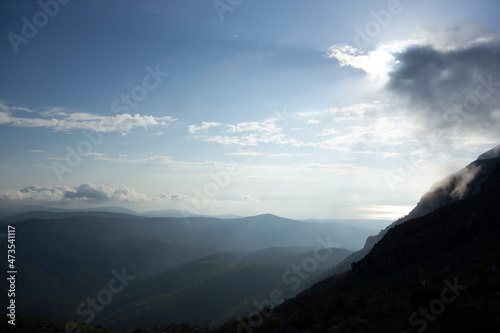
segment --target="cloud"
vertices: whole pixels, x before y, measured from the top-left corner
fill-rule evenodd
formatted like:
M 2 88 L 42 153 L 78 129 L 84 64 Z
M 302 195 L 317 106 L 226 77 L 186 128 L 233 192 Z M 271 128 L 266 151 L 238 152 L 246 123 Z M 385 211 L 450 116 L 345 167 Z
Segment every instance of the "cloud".
M 49 110 L 40 112 L 40 116 L 41 115 L 45 117 L 63 116 L 67 116 L 68 114 L 68 113 L 64 108 L 60 107 L 54 107 L 50 109 Z
M 277 119 L 273 118 L 272 119 L 268 119 L 262 122 L 245 122 L 234 125 L 228 125 L 229 129 L 225 132 L 231 133 L 252 132 L 250 131 L 265 133 L 279 133 L 283 130 L 281 128 L 277 127 L 275 123 Z
M 228 124 L 224 125 L 224 129 L 221 129 L 218 135 L 200 135 L 196 137 L 208 143 L 218 143 L 224 145 L 236 145 L 249 147 L 253 147 L 265 144 L 271 144 L 288 145 L 301 146 L 303 143 L 295 139 L 287 137 L 283 132 L 283 129 L 276 124 L 279 120 L 278 118 L 272 118 L 259 122 L 245 122 L 234 124 Z
M 321 111 L 314 111 L 315 119 L 320 119 L 322 126 L 314 131 L 309 133 L 309 140 L 304 142 L 303 146 L 348 152 L 364 153 L 368 152 L 386 154 L 396 147 L 408 141 L 409 130 L 404 118 L 404 113 L 397 109 L 394 104 L 379 100 L 374 100 L 373 102 L 367 103 L 358 103 L 342 107 L 334 107 Z M 309 112 L 298 113 L 306 122 L 310 115 Z M 315 140 L 311 140 L 313 137 L 319 138 Z
M 96 160 L 107 161 L 111 162 L 124 163 L 137 163 L 144 164 L 161 165 L 165 165 L 173 168 L 190 169 L 196 168 L 200 168 L 204 169 L 208 167 L 214 168 L 223 166 L 223 162 L 208 161 L 200 162 L 196 162 L 178 161 L 174 160 L 172 156 L 164 155 L 157 155 L 145 158 L 136 159 L 130 158 L 125 154 L 119 154 L 116 156 L 112 156 L 108 154 L 93 152 L 92 153 L 86 154 L 85 157 L 92 158 Z M 52 157 L 48 159 L 55 160 L 66 160 L 63 158 L 56 158 Z
M 212 127 L 214 127 L 221 126 L 222 124 L 218 122 L 202 122 L 202 125 L 199 126 L 195 125 L 189 125 L 188 128 L 188 132 L 192 134 L 198 133 L 199 132 L 203 130 L 206 130 Z
M 258 199 L 248 194 L 244 194 L 240 192 L 238 196 L 239 196 L 239 198 L 248 203 L 258 203 L 259 201 Z
M 332 128 L 327 128 L 329 129 L 323 129 L 321 133 L 317 134 L 317 136 L 327 136 L 341 134 L 338 131 Z
M 176 119 L 169 116 L 157 117 L 137 114 L 133 115 L 129 114 L 120 114 L 113 116 L 105 116 L 83 112 L 71 113 L 67 113 L 61 108 L 53 108 L 47 111 L 40 112 L 38 117 L 20 117 L 13 115 L 14 111 L 21 109 L 17 107 L 7 107 L 4 103 L 0 105 L 0 125 L 5 125 L 13 127 L 19 127 L 32 128 L 39 127 L 52 129 L 54 132 L 77 130 L 91 130 L 101 132 L 118 132 L 127 133 L 136 128 L 142 128 L 146 130 L 152 127 L 166 127 L 176 120 Z
M 44 202 L 49 202 L 62 201 L 66 192 L 72 191 L 72 189 L 68 187 L 64 186 L 47 186 L 43 187 L 35 185 L 31 185 L 20 190 L 0 190 L 0 200 L 13 201 L 20 201 L 35 202 L 39 201 Z
M 307 121 L 307 124 L 319 124 L 322 122 L 319 120 L 315 119 L 311 119 Z
M 242 146 L 258 146 L 262 144 L 270 144 L 287 145 L 300 146 L 304 145 L 302 142 L 293 138 L 288 138 L 283 134 L 276 134 L 272 135 L 266 134 L 254 134 L 250 134 L 238 136 L 221 136 L 221 135 L 209 137 L 202 139 L 206 142 L 213 142 L 225 145 L 229 145 L 232 144 Z
M 129 188 L 125 186 L 117 188 L 113 188 L 107 187 L 103 185 L 97 185 L 89 183 L 81 184 L 75 191 L 69 191 L 65 193 L 64 197 L 70 199 L 79 199 L 101 201 L 112 201 L 131 202 L 146 201 L 147 197 L 143 194 L 140 194 Z
M 440 51 L 445 51 L 462 50 L 486 43 L 492 42 L 498 39 L 498 33 L 473 22 L 466 21 L 459 24 L 455 23 L 447 24 L 439 26 L 425 26 L 420 29 L 419 33 L 421 37 L 421 45 L 430 45 Z
M 342 151 L 367 152 L 385 154 L 388 150 L 392 149 L 396 146 L 400 145 L 407 140 L 408 131 L 407 127 L 402 124 L 397 117 L 393 117 L 382 115 L 369 123 L 351 126 L 347 127 L 349 132 L 340 134 L 331 129 L 322 130 L 321 136 L 328 136 L 327 132 L 336 136 L 330 138 L 326 138 L 322 141 L 316 144 L 316 146 L 327 149 Z
M 162 194 L 160 195 L 160 199 L 176 201 L 181 201 L 190 200 L 191 198 L 190 196 L 182 194 L 177 193 L 175 194 Z
M 34 153 L 45 153 L 45 151 L 41 150 L 29 150 L 29 152 Z
M 376 100 L 371 103 L 359 103 L 351 105 L 346 107 L 340 108 L 333 107 L 328 110 L 328 115 L 331 116 L 331 120 L 336 122 L 349 121 L 362 121 L 366 122 L 371 120 L 375 120 L 381 112 L 385 109 L 392 107 L 393 105 Z
M 7 106 L 6 102 L 0 101 L 0 111 L 11 112 L 22 111 L 30 113 L 34 112 L 34 111 L 28 108 L 24 107 L 17 107 Z
M 98 202 L 139 202 L 148 200 L 147 196 L 137 192 L 125 186 L 114 188 L 101 185 L 97 185 L 90 183 L 86 183 L 74 188 L 63 186 L 42 186 L 32 185 L 19 190 L 0 190 L 0 200 L 11 201 L 22 201 L 28 203 L 58 203 L 68 203 L 74 201 L 95 203 Z
M 243 151 L 245 152 L 240 152 L 228 153 L 225 155 L 232 156 L 262 156 L 263 154 L 263 152 L 259 151 Z
M 387 82 L 388 78 L 388 74 L 396 60 L 394 54 L 402 50 L 413 41 L 395 41 L 379 45 L 375 50 L 367 52 L 348 45 L 334 45 L 329 48 L 327 52 L 326 57 L 331 59 L 335 59 L 339 62 L 340 66 L 347 66 L 359 69 L 367 73 L 372 81 L 381 84 Z

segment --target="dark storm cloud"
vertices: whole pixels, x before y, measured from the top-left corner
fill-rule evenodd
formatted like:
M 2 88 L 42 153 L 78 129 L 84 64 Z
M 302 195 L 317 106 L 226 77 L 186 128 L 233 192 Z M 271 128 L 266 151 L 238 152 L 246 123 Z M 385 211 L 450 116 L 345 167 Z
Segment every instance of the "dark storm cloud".
M 413 116 L 417 116 L 425 126 L 443 129 L 454 127 L 465 129 L 487 131 L 495 133 L 499 133 L 500 111 L 500 42 L 492 41 L 452 50 L 439 50 L 430 46 L 418 46 L 410 47 L 395 56 L 399 62 L 389 76 L 388 88 L 397 96 L 405 99 Z

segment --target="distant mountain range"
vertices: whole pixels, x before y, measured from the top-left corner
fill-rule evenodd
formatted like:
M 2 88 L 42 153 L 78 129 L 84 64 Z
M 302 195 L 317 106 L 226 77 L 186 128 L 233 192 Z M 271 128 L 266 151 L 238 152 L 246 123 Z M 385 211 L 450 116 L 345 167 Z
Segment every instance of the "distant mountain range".
M 11 216 L 3 220 L 3 224 L 10 223 L 16 227 L 16 264 L 20 272 L 16 294 L 19 315 L 57 320 L 75 320 L 81 322 L 88 318 L 79 314 L 75 309 L 91 295 L 95 295 L 109 283 L 113 271 L 119 272 L 123 269 L 126 274 L 134 277 L 134 282 L 107 307 L 106 311 L 92 319 L 91 324 L 99 323 L 122 331 L 147 324 L 146 318 L 157 324 L 168 324 L 178 320 L 211 319 L 213 323 L 241 312 L 251 301 L 250 297 L 267 294 L 274 289 L 287 285 L 286 297 L 291 297 L 308 285 L 318 274 L 337 264 L 352 252 L 339 247 L 360 248 L 363 240 L 374 230 L 341 225 L 294 221 L 269 214 L 235 219 L 224 219 L 200 217 L 180 218 L 150 218 L 121 213 L 84 211 L 68 212 L 31 211 Z M 221 305 L 217 294 L 203 301 L 214 311 L 202 312 L 206 307 L 184 309 L 175 307 L 176 303 L 165 300 L 190 299 L 193 303 L 204 288 L 219 288 L 232 286 L 241 292 L 228 294 L 228 302 Z M 315 255 L 325 259 L 314 262 L 315 266 L 298 287 L 291 290 L 281 277 L 293 265 L 301 265 L 306 258 L 314 258 Z M 8 287 L 5 281 L 0 282 L 0 291 L 6 294 Z M 159 283 L 158 288 L 151 292 L 150 286 Z M 297 278 L 291 275 L 288 280 L 294 282 Z M 1 258 L 0 263 L 7 265 L 6 259 Z M 160 305 L 157 299 L 162 295 L 163 300 Z M 167 308 L 170 318 L 163 315 Z M 151 310 L 144 312 L 144 304 Z M 141 312 L 140 321 L 135 317 Z M 176 280 L 177 284 L 165 283 Z
M 13 215 L 17 215 L 25 213 L 34 211 L 39 212 L 67 213 L 82 212 L 102 212 L 117 213 L 135 215 L 139 214 L 131 210 L 123 207 L 117 206 L 104 206 L 95 208 L 79 209 L 65 209 L 45 206 L 35 205 L 18 204 L 9 202 L 0 201 L 0 220 Z

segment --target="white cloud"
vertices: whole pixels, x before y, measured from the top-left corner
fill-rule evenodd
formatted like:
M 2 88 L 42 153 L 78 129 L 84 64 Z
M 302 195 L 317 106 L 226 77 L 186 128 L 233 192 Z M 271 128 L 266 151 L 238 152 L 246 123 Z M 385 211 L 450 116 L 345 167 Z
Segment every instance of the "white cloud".
M 101 160 L 115 162 L 137 163 L 160 164 L 169 165 L 173 164 L 173 159 L 171 156 L 161 155 L 153 156 L 148 158 L 138 159 L 129 159 L 127 155 L 120 154 L 116 157 L 105 154 L 93 152 L 86 155 L 84 155 L 93 158 L 97 160 Z
M 47 186 L 43 187 L 35 185 L 31 185 L 20 190 L 0 190 L 0 200 L 14 201 L 18 201 L 37 202 L 35 201 L 47 202 L 62 201 L 66 192 L 72 191 L 72 189 L 68 187 L 64 186 Z
M 135 128 L 142 128 L 145 130 L 152 127 L 166 127 L 177 119 L 169 116 L 159 117 L 137 114 L 133 115 L 129 114 L 120 114 L 113 116 L 105 116 L 83 112 L 71 113 L 67 113 L 61 108 L 54 108 L 39 113 L 40 117 L 20 117 L 13 115 L 13 111 L 23 108 L 8 107 L 0 103 L 0 125 L 7 125 L 13 127 L 20 127 L 33 128 L 38 127 L 49 128 L 56 132 L 62 131 L 81 130 L 92 130 L 100 132 L 121 132 L 126 134 Z
M 34 111 L 28 108 L 24 107 L 17 107 L 7 106 L 5 102 L 1 101 L 0 102 L 0 111 L 11 112 L 22 111 L 30 113 L 34 112 Z
M 29 150 L 29 152 L 34 153 L 45 153 L 45 151 L 41 150 Z
M 341 134 L 338 131 L 332 128 L 327 128 L 329 129 L 323 129 L 321 133 L 319 134 L 316 135 L 318 136 L 327 136 Z
M 398 146 L 409 140 L 408 135 L 409 131 L 408 126 L 398 119 L 386 116 L 381 116 L 368 124 L 349 126 L 350 132 L 343 134 L 336 134 L 336 136 L 322 141 L 316 144 L 322 148 L 343 151 L 365 152 L 369 151 L 374 152 L 387 153 L 382 149 L 390 149 L 390 147 Z
M 411 40 L 407 40 L 403 41 L 394 41 L 377 45 L 375 50 L 367 52 L 348 45 L 334 45 L 329 48 L 326 56 L 329 58 L 338 60 L 341 66 L 348 66 L 362 70 L 368 74 L 371 80 L 379 84 L 385 84 L 388 80 L 388 74 L 393 67 L 396 61 L 395 54 L 401 51 L 410 44 L 413 44 L 417 41 Z
M 219 167 L 224 166 L 224 162 L 207 161 L 201 162 L 197 162 L 179 161 L 175 160 L 172 156 L 163 155 L 159 155 L 143 158 L 137 159 L 129 158 L 129 156 L 125 154 L 118 154 L 114 156 L 107 154 L 93 152 L 85 155 L 85 157 L 92 158 L 96 160 L 106 161 L 120 163 L 136 163 L 141 164 L 164 165 L 168 166 L 172 168 L 187 169 L 197 169 L 199 168 L 204 169 L 208 167 L 215 168 Z M 63 158 L 57 158 L 51 157 L 47 159 L 56 160 L 66 160 Z
M 292 145 L 297 147 L 305 145 L 304 143 L 298 140 L 292 138 L 288 138 L 283 134 L 268 135 L 248 134 L 249 135 L 233 136 L 219 136 L 209 137 L 202 139 L 206 142 L 213 142 L 221 144 L 226 145 L 232 144 L 242 146 L 258 146 L 262 144 Z
M 225 132 L 230 133 L 252 132 L 271 133 L 279 133 L 283 130 L 281 128 L 277 127 L 275 123 L 277 119 L 273 118 L 260 122 L 247 122 L 239 123 L 235 125 L 228 125 L 229 129 Z
M 287 137 L 283 132 L 283 128 L 277 126 L 278 118 L 271 118 L 261 122 L 245 122 L 234 124 L 228 124 L 216 135 L 198 135 L 197 138 L 209 143 L 218 143 L 224 145 L 236 145 L 248 147 L 253 147 L 265 144 L 272 144 L 285 145 L 302 146 L 303 143 L 295 139 Z M 198 128 L 192 128 L 192 130 L 196 130 Z
M 160 199 L 175 201 L 181 201 L 190 200 L 191 198 L 190 196 L 178 193 L 174 194 L 165 194 L 165 193 L 160 195 Z
M 359 103 L 351 105 L 346 107 L 340 108 L 330 108 L 327 113 L 332 116 L 332 120 L 337 122 L 344 121 L 365 121 L 376 118 L 381 110 L 385 109 L 392 106 L 392 105 L 380 102 L 381 101 L 375 101 L 371 103 Z
M 40 112 L 40 115 L 44 116 L 45 117 L 67 116 L 68 114 L 64 108 L 58 107 L 54 107 L 46 111 Z
M 240 192 L 239 194 L 239 198 L 248 203 L 258 203 L 259 201 L 258 199 L 254 197 L 249 194 L 244 194 Z
M 243 152 L 228 153 L 225 155 L 232 156 L 262 156 L 263 154 L 263 152 L 257 151 L 247 151 Z
M 266 156 L 271 157 L 300 157 L 311 156 L 314 154 L 304 153 L 297 154 L 289 153 L 281 153 L 277 154 L 269 154 Z
M 214 127 L 221 126 L 222 124 L 218 122 L 202 122 L 202 125 L 199 126 L 195 125 L 189 125 L 188 128 L 188 132 L 192 134 L 198 133 L 199 132 L 203 130 L 206 130 L 212 127 Z
M 307 121 L 307 124 L 319 124 L 322 122 L 316 119 L 311 119 Z

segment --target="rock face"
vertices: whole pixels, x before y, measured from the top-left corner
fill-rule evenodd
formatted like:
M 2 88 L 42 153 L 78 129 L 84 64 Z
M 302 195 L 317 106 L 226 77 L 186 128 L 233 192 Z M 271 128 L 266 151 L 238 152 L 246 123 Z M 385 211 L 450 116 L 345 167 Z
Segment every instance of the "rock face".
M 375 236 L 371 236 L 367 238 L 364 248 L 353 253 L 333 269 L 331 273 L 336 274 L 348 271 L 353 263 L 357 262 L 364 258 L 377 243 L 394 227 L 412 219 L 423 216 L 440 208 L 466 198 L 473 196 L 481 191 L 495 186 L 499 184 L 499 180 L 491 177 L 500 162 L 500 145 L 479 156 L 477 160 L 473 162 L 458 172 L 449 176 L 433 185 L 427 193 L 423 195 L 420 201 L 414 209 L 406 216 L 396 221 Z

